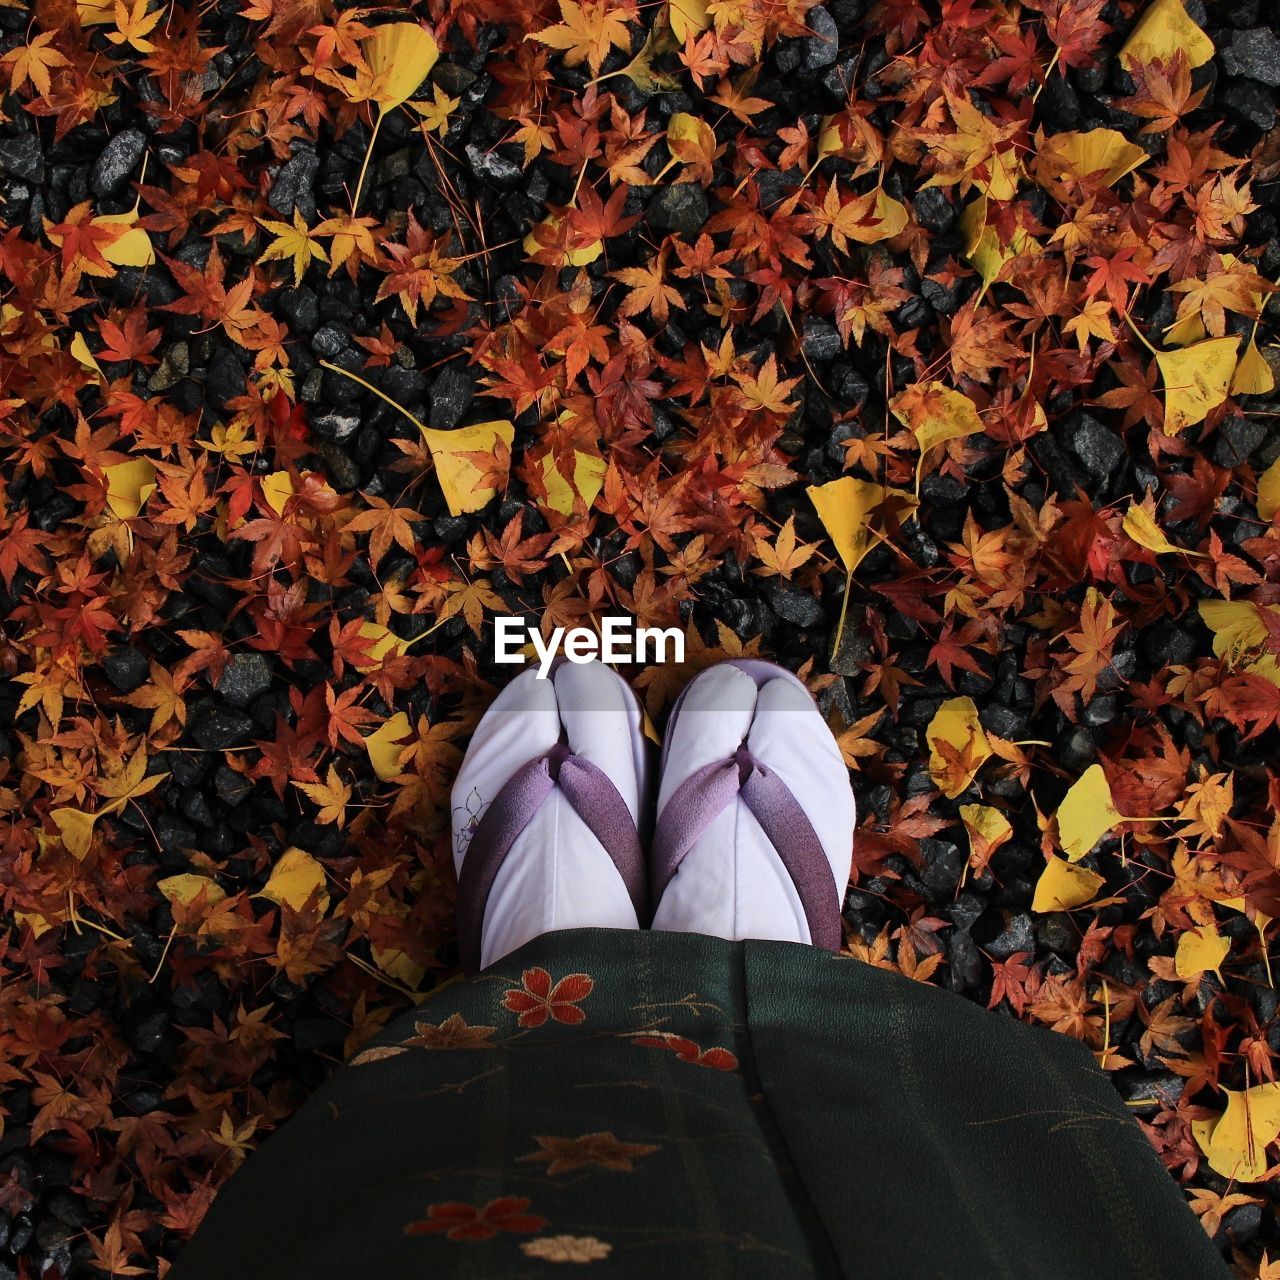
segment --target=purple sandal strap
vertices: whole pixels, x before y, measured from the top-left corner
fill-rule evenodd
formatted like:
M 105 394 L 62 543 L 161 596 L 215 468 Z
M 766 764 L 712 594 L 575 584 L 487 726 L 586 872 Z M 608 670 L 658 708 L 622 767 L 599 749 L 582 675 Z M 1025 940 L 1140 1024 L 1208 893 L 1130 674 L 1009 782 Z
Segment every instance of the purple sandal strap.
M 574 755 L 563 742 L 515 771 L 482 814 L 467 848 L 458 879 L 456 912 L 460 953 L 464 969 L 470 974 L 480 970 L 481 940 L 486 905 L 495 880 L 516 839 L 558 785 L 565 798 L 607 852 L 623 880 L 642 926 L 648 923 L 647 885 L 643 853 L 637 828 L 625 801 L 607 775 L 587 759 Z
M 843 944 L 839 909 L 832 910 L 833 891 L 838 904 L 839 892 L 821 841 L 799 802 L 778 775 L 756 758 L 744 744 L 731 758 L 703 766 L 678 786 L 657 819 L 650 862 L 650 899 L 655 905 L 692 846 L 717 816 L 740 795 L 773 846 L 796 888 L 814 946 L 837 952 Z

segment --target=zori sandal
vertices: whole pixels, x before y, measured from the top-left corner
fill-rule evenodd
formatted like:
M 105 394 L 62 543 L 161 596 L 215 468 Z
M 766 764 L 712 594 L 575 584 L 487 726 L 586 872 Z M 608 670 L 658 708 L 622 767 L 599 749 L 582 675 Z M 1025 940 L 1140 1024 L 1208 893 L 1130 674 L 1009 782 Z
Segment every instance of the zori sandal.
M 807 689 L 795 675 L 763 660 L 739 659 L 720 664 L 699 675 L 680 696 L 669 720 L 662 761 L 656 825 L 650 859 L 650 896 L 655 908 L 652 928 L 701 933 L 730 939 L 751 938 L 797 941 L 836 951 L 842 944 L 841 914 L 850 869 L 855 808 L 847 771 L 837 744 Z
M 647 801 L 648 753 L 638 701 L 621 677 L 598 662 L 576 664 L 562 661 L 542 680 L 532 670 L 521 674 L 500 693 L 477 727 L 452 792 L 454 860 L 458 876 L 457 916 L 461 960 L 468 974 L 477 972 L 535 937 L 554 930 L 581 927 L 635 929 L 648 922 L 646 871 L 638 824 Z

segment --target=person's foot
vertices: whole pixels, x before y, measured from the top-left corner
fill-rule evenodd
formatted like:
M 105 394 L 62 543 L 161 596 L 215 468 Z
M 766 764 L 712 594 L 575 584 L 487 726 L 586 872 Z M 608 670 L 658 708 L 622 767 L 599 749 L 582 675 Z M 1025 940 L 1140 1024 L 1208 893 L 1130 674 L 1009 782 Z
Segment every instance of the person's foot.
M 797 941 L 837 949 L 841 944 L 841 913 L 850 870 L 855 811 L 847 770 L 836 742 L 807 690 L 794 675 L 768 662 L 740 659 L 704 671 L 686 688 L 671 715 L 664 748 L 650 876 L 654 929 L 696 932 L 730 939 L 751 938 Z
M 532 670 L 521 674 L 504 689 L 480 721 L 452 791 L 454 859 L 459 878 L 459 943 L 464 965 L 470 972 L 489 965 L 533 938 L 552 930 L 582 927 L 638 928 L 647 912 L 645 874 L 637 828 L 648 802 L 647 749 L 639 704 L 622 678 L 601 663 L 561 663 L 543 680 Z

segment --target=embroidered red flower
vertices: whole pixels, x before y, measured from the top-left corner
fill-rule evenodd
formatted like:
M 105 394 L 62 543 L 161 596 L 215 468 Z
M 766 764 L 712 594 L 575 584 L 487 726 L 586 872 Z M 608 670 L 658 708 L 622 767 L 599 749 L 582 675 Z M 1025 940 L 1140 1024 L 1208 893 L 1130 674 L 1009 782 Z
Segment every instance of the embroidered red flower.
M 721 1071 L 737 1071 L 739 1064 L 736 1055 L 727 1049 L 716 1047 L 704 1049 L 688 1038 L 669 1033 L 658 1033 L 633 1037 L 632 1043 L 643 1047 L 662 1048 L 673 1051 L 681 1061 Z
M 585 1011 L 576 1006 L 590 994 L 594 986 L 593 980 L 586 974 L 570 974 L 553 985 L 550 974 L 543 968 L 531 968 L 522 973 L 522 986 L 508 991 L 503 999 L 506 1009 L 519 1014 L 518 1026 L 528 1028 L 543 1026 L 549 1016 L 558 1023 L 573 1025 L 582 1023 L 586 1017 Z
M 407 1234 L 430 1234 L 443 1232 L 448 1240 L 473 1242 L 487 1240 L 502 1232 L 533 1234 L 548 1225 L 548 1221 L 539 1215 L 526 1212 L 532 1202 L 529 1198 L 510 1196 L 489 1201 L 483 1208 L 460 1202 L 447 1202 L 429 1205 L 426 1219 L 408 1224 L 404 1229 Z

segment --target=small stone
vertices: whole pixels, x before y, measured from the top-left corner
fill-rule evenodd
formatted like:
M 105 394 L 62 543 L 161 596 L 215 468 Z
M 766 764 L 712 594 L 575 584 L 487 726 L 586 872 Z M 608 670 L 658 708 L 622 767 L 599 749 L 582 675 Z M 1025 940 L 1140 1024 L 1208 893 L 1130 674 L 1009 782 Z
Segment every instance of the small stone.
M 198 745 L 205 749 L 221 751 L 242 744 L 250 738 L 255 729 L 254 720 L 240 712 L 217 704 L 209 704 L 194 716 L 189 726 L 191 735 Z
M 923 838 L 918 843 L 925 865 L 921 877 L 922 882 L 931 895 L 931 900 L 949 901 L 953 899 L 964 867 L 965 859 L 958 846 L 951 842 L 934 838 Z
M 219 696 L 236 707 L 242 709 L 246 708 L 270 688 L 272 677 L 271 667 L 268 658 L 261 652 L 238 653 L 227 665 L 217 686 Z
M 814 34 L 804 40 L 803 67 L 806 72 L 816 72 L 835 63 L 839 54 L 839 33 L 834 19 L 825 7 L 820 5 L 807 11 L 805 22 Z
M 1078 930 L 1073 926 L 1070 916 L 1064 912 L 1052 912 L 1037 919 L 1035 929 L 1036 940 L 1039 948 L 1055 952 L 1062 955 L 1073 955 L 1078 951 L 1080 938 Z
M 166 811 L 161 813 L 155 822 L 156 838 L 162 849 L 171 852 L 186 851 L 197 847 L 198 835 L 195 828 L 189 823 L 171 812 Z
M 319 358 L 333 361 L 350 346 L 350 337 L 346 329 L 334 323 L 326 323 L 314 331 L 309 344 L 312 351 Z
M 470 407 L 475 395 L 475 382 L 472 373 L 463 363 L 455 361 L 442 369 L 430 387 L 430 408 L 428 417 L 429 427 L 440 430 L 454 429 L 458 425 Z
M 16 137 L 0 140 L 0 169 L 13 176 L 26 182 L 39 183 L 44 179 L 44 159 L 40 135 L 33 131 L 20 134 Z
M 239 805 L 252 791 L 253 782 L 223 763 L 215 772 L 213 782 L 215 793 L 223 803 L 233 807 Z
M 495 149 L 468 144 L 465 149 L 469 168 L 475 177 L 490 186 L 502 190 L 514 190 L 523 183 L 523 172 L 520 165 Z
M 324 440 L 333 442 L 345 440 L 354 434 L 359 428 L 362 420 L 359 412 L 353 409 L 332 409 L 313 417 L 310 422 L 311 429 L 314 434 Z
M 1235 79 L 1227 81 L 1216 90 L 1215 101 L 1232 114 L 1264 132 L 1268 132 L 1276 126 L 1277 112 L 1272 95 L 1264 87 L 1248 79 Z
M 1082 487 L 1085 477 L 1079 467 L 1058 444 L 1049 432 L 1041 432 L 1028 442 L 1028 449 L 1047 477 L 1055 492 L 1066 497 L 1074 497 L 1078 488 Z
M 1037 105 L 1040 111 L 1049 122 L 1063 129 L 1074 129 L 1080 122 L 1084 114 L 1079 99 L 1067 78 L 1059 74 L 1051 74 L 1045 84 Z
M 982 981 L 984 970 L 983 960 L 971 936 L 963 930 L 955 930 L 946 935 L 946 951 L 947 957 L 946 978 L 949 988 L 954 991 L 963 991 L 977 987 Z
M 811 362 L 824 363 L 834 358 L 843 350 L 843 344 L 838 331 L 833 325 L 817 317 L 809 316 L 803 321 L 802 336 L 802 347 L 805 355 Z
M 1028 914 L 1020 912 L 1008 915 L 1005 920 L 1003 930 L 982 948 L 991 958 L 1002 961 L 1019 952 L 1035 952 L 1035 934 L 1032 919 Z
M 168 347 L 162 354 L 161 361 L 149 378 L 147 384 L 148 390 L 154 393 L 159 393 L 171 390 L 188 374 L 190 366 L 189 348 L 187 342 L 177 342 Z
M 291 216 L 295 208 L 309 221 L 314 217 L 316 211 L 312 190 L 319 167 L 319 159 L 313 151 L 304 148 L 298 150 L 280 170 L 270 190 L 268 201 L 272 208 L 287 218 Z
M 145 654 L 138 650 L 127 646 L 119 646 L 109 651 L 101 660 L 102 668 L 113 685 L 122 693 L 130 693 L 140 687 L 149 676 L 149 663 Z
M 647 220 L 651 226 L 684 235 L 694 235 L 701 229 L 709 215 L 709 206 L 705 194 L 700 186 L 695 183 L 677 183 L 661 188 L 649 203 L 646 215 Z
M 139 1053 L 153 1053 L 160 1047 L 170 1023 L 170 1015 L 165 1009 L 155 1009 L 131 1017 L 127 1028 L 129 1044 Z
M 460 98 L 476 80 L 475 73 L 463 66 L 449 62 L 438 62 L 431 74 L 431 80 L 451 97 Z
M 114 135 L 98 155 L 92 168 L 90 186 L 95 196 L 104 197 L 112 195 L 122 188 L 129 176 L 140 162 L 146 145 L 145 135 L 137 128 L 128 128 Z
M 319 323 L 319 313 L 318 300 L 314 290 L 306 286 L 294 288 L 284 288 L 277 293 L 277 305 L 292 329 L 300 333 L 309 334 L 315 332 Z
M 822 606 L 809 592 L 797 589 L 781 582 L 773 582 L 767 592 L 769 605 L 779 618 L 803 628 L 818 626 L 824 619 L 825 615 Z
M 1273 88 L 1280 87 L 1280 40 L 1267 26 L 1235 31 L 1219 50 L 1223 68 L 1229 76 L 1242 76 Z
M 1257 419 L 1239 416 L 1226 419 L 1215 437 L 1213 452 L 1213 461 L 1216 465 L 1227 468 L 1233 468 L 1243 464 L 1264 441 L 1267 435 L 1267 428 Z
M 957 215 L 955 207 L 945 193 L 938 187 L 925 187 L 913 197 L 912 205 L 917 223 L 926 230 L 936 234 L 943 234 L 954 224 Z
M 208 829 L 216 825 L 217 821 L 208 800 L 199 788 L 191 788 L 182 794 L 180 805 L 183 816 L 200 827 Z
M 245 388 L 245 374 L 243 366 L 229 347 L 220 345 L 216 348 L 209 362 L 205 379 L 205 391 L 208 404 L 219 408 L 226 405 L 229 401 L 244 394 Z
M 352 458 L 336 445 L 328 442 L 322 442 L 317 450 L 325 462 L 329 479 L 334 488 L 342 492 L 348 492 L 359 487 L 361 476 L 360 468 Z
M 1091 474 L 1100 478 L 1109 477 L 1123 461 L 1126 455 L 1123 439 L 1088 413 L 1076 412 L 1062 425 L 1065 441 Z

